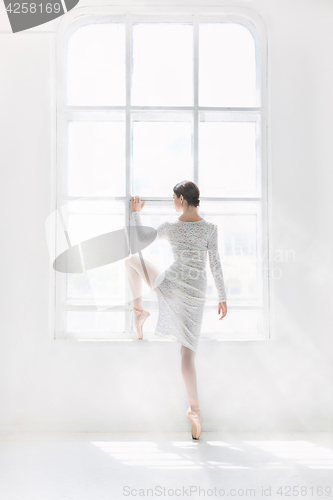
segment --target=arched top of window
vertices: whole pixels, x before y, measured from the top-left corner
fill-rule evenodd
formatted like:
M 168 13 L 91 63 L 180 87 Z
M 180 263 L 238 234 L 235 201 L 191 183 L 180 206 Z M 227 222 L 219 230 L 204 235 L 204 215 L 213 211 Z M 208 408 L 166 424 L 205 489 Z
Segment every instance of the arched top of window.
M 139 16 L 131 12 L 116 16 L 93 14 L 89 8 L 75 9 L 85 11 L 85 15 L 70 13 L 70 18 L 59 28 L 60 46 L 66 63 L 65 74 L 66 89 L 63 93 L 63 104 L 70 106 L 126 106 L 126 81 L 130 72 L 131 104 L 138 106 L 191 106 L 196 103 L 199 107 L 222 108 L 259 108 L 264 100 L 262 95 L 264 74 L 262 70 L 265 48 L 262 43 L 265 31 L 259 18 L 253 13 L 233 14 L 221 10 L 213 16 L 204 14 L 204 6 L 198 14 L 189 16 L 184 14 L 174 15 Z

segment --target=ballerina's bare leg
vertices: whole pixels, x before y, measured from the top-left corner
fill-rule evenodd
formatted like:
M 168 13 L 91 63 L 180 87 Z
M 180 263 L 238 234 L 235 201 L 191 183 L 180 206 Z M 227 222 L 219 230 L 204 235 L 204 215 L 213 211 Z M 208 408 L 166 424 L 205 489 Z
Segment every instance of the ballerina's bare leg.
M 193 402 L 198 400 L 196 372 L 194 360 L 196 353 L 192 350 L 183 345 L 181 347 L 181 368 L 182 374 L 186 387 L 188 395 L 189 401 Z
M 181 352 L 182 364 L 181 362 L 182 373 L 185 383 L 187 389 L 190 407 L 186 413 L 187 417 L 191 420 L 192 426 L 192 437 L 198 439 L 201 433 L 202 426 L 200 418 L 200 409 L 197 392 L 197 386 L 195 365 L 194 362 L 195 352 L 183 345 L 181 347 Z
M 127 272 L 129 284 L 133 302 L 133 306 L 140 311 L 142 310 L 142 280 L 155 291 L 155 280 L 157 276 L 160 272 L 158 268 L 148 260 L 144 259 L 144 263 L 146 268 L 150 283 L 148 283 L 144 269 L 141 260 L 138 255 L 133 255 L 125 259 L 125 265 Z M 139 313 L 135 312 L 136 316 L 139 316 Z

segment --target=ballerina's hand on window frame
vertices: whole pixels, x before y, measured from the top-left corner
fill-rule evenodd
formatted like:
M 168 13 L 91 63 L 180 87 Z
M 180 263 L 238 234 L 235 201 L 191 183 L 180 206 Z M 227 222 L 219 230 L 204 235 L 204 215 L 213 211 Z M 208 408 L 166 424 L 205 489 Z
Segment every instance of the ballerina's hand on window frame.
M 142 206 L 141 204 L 141 199 L 139 196 L 135 196 L 131 198 L 131 212 L 138 211 L 140 212 L 144 206 L 146 202 L 143 202 Z

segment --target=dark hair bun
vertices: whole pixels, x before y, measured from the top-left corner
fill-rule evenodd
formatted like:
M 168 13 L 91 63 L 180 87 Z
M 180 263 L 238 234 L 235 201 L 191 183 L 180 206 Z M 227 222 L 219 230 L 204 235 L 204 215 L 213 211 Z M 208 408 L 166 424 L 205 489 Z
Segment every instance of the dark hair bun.
M 199 198 L 200 194 L 198 186 L 193 182 L 191 181 L 182 181 L 174 186 L 173 190 L 175 194 L 176 194 L 178 198 L 182 195 L 189 205 L 195 206 L 195 207 L 199 206 L 200 202 Z

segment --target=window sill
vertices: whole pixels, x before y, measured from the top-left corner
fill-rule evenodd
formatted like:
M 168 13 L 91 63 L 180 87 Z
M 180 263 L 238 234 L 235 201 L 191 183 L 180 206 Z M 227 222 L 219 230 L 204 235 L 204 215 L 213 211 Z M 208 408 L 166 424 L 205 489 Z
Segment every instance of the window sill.
M 100 342 L 111 342 L 116 343 L 135 342 L 140 341 L 135 338 L 125 338 L 121 339 L 117 338 L 85 338 L 62 337 L 58 337 L 51 340 L 58 341 L 64 341 L 85 342 L 89 342 L 93 343 Z M 255 337 L 247 337 L 249 338 L 241 337 L 233 337 L 227 337 L 217 339 L 211 338 L 201 338 L 199 341 L 200 344 L 204 343 L 215 342 L 265 342 L 269 341 L 274 340 L 273 338 Z M 146 342 L 167 342 L 171 343 L 178 342 L 172 339 L 148 338 L 142 338 L 139 343 Z

